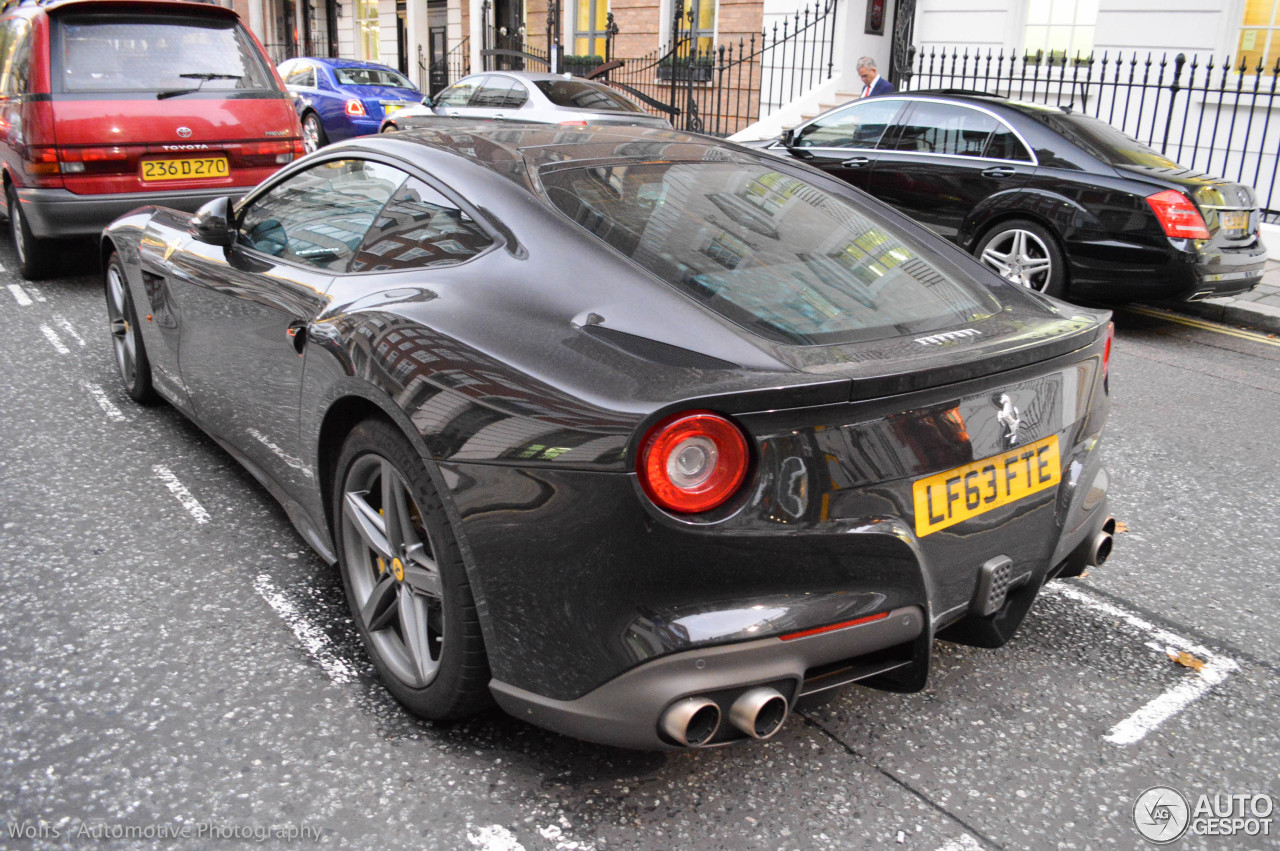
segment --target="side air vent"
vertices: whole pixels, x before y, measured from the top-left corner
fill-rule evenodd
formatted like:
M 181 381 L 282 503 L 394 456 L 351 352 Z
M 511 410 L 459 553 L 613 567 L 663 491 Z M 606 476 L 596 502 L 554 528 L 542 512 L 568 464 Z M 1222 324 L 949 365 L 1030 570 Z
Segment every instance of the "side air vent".
M 580 326 L 581 331 L 594 339 L 626 353 L 652 362 L 670 366 L 699 369 L 738 369 L 740 365 L 687 349 L 609 328 L 598 324 Z

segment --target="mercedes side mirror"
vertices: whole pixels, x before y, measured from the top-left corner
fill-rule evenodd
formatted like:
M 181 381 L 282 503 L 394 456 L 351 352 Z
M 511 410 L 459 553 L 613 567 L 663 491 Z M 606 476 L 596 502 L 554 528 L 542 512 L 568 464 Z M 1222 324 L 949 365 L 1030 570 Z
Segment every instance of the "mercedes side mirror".
M 216 246 L 229 246 L 234 242 L 235 234 L 231 219 L 231 199 L 224 196 L 210 201 L 200 207 L 191 220 L 188 230 L 192 237 L 203 243 Z
M 421 101 L 421 105 L 428 108 L 434 108 L 434 103 L 431 95 L 424 95 Z
M 795 146 L 796 134 L 795 128 L 788 128 L 783 130 L 780 137 L 780 141 L 783 146 L 789 149 Z

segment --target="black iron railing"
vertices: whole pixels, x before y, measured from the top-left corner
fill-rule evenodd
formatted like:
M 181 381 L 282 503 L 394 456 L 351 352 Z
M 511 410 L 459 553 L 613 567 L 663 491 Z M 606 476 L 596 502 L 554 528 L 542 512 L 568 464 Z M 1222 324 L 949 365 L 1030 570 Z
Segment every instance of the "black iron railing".
M 742 130 L 831 78 L 834 70 L 835 0 L 820 0 L 777 21 L 763 31 L 700 51 L 681 2 L 677 0 L 672 39 L 666 46 L 638 58 L 620 59 L 621 65 L 597 75 L 640 100 L 651 113 L 668 117 L 678 129 L 726 136 Z
M 1184 166 L 1254 186 L 1267 221 L 1280 222 L 1280 198 L 1276 191 L 1280 160 L 1280 117 L 1271 117 L 1280 104 L 1280 59 L 1272 66 L 1195 55 L 1109 54 L 1069 57 L 1063 54 L 987 52 L 932 47 L 914 54 L 898 85 L 907 90 L 942 89 L 977 90 L 1033 102 L 1067 106 L 1104 120 Z

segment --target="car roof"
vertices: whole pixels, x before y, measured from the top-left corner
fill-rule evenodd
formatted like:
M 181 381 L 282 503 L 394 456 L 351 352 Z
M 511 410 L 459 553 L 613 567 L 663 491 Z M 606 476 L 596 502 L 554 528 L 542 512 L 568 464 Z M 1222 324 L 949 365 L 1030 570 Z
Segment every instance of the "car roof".
M 546 81 L 562 81 L 570 79 L 585 83 L 600 85 L 597 81 L 583 79 L 566 74 L 555 74 L 546 72 L 496 70 L 487 72 L 476 72 L 463 79 L 496 75 L 507 76 L 531 82 Z
M 1031 116 L 1046 113 L 1068 114 L 1071 108 L 1049 104 L 1028 102 L 978 90 L 946 89 L 925 89 L 902 92 L 895 92 L 888 95 L 878 96 L 878 99 L 937 100 L 970 104 L 988 108 L 1005 109 Z
M 417 144 L 448 153 L 488 168 L 519 182 L 526 171 L 553 164 L 560 167 L 606 161 L 757 162 L 771 158 L 724 140 L 662 128 L 625 125 L 589 125 L 566 132 L 565 127 L 531 122 L 495 122 L 459 120 L 441 128 L 417 128 L 373 138 L 379 142 Z M 367 137 L 361 137 L 350 144 L 371 143 Z
M 338 58 L 314 57 L 304 57 L 309 61 L 325 65 L 331 68 L 366 68 L 390 71 L 397 74 L 402 74 L 396 69 L 383 64 L 362 60 Z

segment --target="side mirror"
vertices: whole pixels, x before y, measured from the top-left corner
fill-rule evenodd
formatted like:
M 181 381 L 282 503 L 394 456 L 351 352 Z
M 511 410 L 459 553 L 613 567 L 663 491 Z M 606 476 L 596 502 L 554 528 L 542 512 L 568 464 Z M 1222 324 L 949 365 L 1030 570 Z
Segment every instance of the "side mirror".
M 794 147 L 796 139 L 796 133 L 795 128 L 789 128 L 782 131 L 780 138 L 781 144 L 788 149 Z
M 229 197 L 221 197 L 210 201 L 200 207 L 190 221 L 189 232 L 197 241 L 215 246 L 229 246 L 235 241 L 235 232 L 231 220 L 231 203 Z
M 429 95 L 424 95 L 421 102 L 422 106 L 429 108 L 434 108 L 434 103 L 432 97 Z

